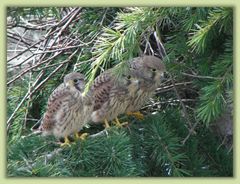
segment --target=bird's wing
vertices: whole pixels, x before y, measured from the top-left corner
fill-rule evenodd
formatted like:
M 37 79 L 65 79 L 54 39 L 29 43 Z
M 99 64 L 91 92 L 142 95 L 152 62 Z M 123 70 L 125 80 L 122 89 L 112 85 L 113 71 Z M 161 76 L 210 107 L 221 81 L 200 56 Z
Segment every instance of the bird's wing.
M 95 100 L 94 107 L 94 111 L 100 109 L 104 103 L 106 103 L 108 101 L 110 94 L 111 89 L 112 91 L 113 85 L 113 78 L 110 72 L 104 72 L 98 76 L 94 81 L 93 86 L 93 91 Z
M 65 117 L 64 116 L 65 109 L 69 108 L 71 106 L 75 103 L 76 103 L 76 100 L 68 88 L 65 87 L 64 84 L 62 84 L 56 88 L 49 97 L 46 111 L 43 117 L 42 123 L 40 127 L 40 130 L 47 131 L 51 130 L 56 122 L 56 118 L 58 119 L 60 118 L 61 120 L 61 116 Z

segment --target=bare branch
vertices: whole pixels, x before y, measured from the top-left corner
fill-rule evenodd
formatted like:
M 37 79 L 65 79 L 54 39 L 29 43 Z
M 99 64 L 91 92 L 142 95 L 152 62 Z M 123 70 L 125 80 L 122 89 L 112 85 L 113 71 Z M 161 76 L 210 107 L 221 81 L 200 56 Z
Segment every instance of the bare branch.
M 169 73 L 170 79 L 171 79 L 174 90 L 177 97 L 178 98 L 183 110 L 184 116 L 184 117 L 187 121 L 188 124 L 191 129 L 192 127 L 192 123 L 189 116 L 185 106 L 184 103 L 183 103 L 181 98 L 176 87 L 175 82 L 171 73 Z M 157 35 L 155 31 L 154 34 L 157 44 L 159 51 L 160 56 L 167 58 L 169 60 L 168 56 L 167 55 L 164 47 L 161 41 Z
M 8 82 L 7 81 L 7 86 L 14 82 L 14 81 L 18 79 L 28 72 L 29 71 L 41 65 L 50 61 L 61 54 L 63 52 L 57 52 L 59 53 L 55 53 L 55 55 L 49 58 L 44 61 L 40 62 L 42 63 L 38 63 L 35 65 L 30 67 L 23 71 L 11 80 Z
M 194 75 L 183 72 L 181 72 L 183 75 L 195 78 L 204 79 L 211 79 L 218 80 L 222 80 L 222 77 L 214 77 L 208 76 Z

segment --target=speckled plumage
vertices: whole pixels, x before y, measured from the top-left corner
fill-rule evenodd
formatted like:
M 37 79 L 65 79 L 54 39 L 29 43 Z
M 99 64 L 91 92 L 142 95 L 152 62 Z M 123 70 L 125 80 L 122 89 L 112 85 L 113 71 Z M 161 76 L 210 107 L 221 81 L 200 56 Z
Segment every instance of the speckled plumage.
M 134 78 L 130 70 L 125 73 L 123 73 L 121 77 L 116 77 L 114 74 L 112 69 L 109 69 L 101 74 L 95 79 L 93 84 L 95 101 L 94 109 L 92 115 L 92 121 L 95 122 L 101 122 L 105 119 L 109 121 L 115 119 L 113 118 L 117 118 L 118 115 L 125 113 L 128 106 L 132 99 L 133 94 L 138 90 L 138 80 Z
M 130 63 L 131 69 L 134 70 L 136 75 L 139 80 L 139 90 L 135 94 L 132 99 L 133 99 L 127 109 L 127 112 L 132 112 L 139 111 L 142 106 L 154 95 L 154 92 L 161 82 L 161 79 L 165 71 L 165 66 L 163 62 L 158 58 L 154 56 L 146 56 L 145 54 L 145 56 L 134 58 L 133 59 Z
M 84 77 L 82 74 L 75 72 L 65 75 L 64 82 L 55 89 L 49 97 L 46 111 L 43 117 L 43 119 L 39 129 L 43 132 L 43 135 L 53 134 L 57 138 L 69 136 L 71 134 L 78 131 L 90 120 L 90 116 L 93 108 L 92 97 L 88 95 L 82 95 L 85 86 Z

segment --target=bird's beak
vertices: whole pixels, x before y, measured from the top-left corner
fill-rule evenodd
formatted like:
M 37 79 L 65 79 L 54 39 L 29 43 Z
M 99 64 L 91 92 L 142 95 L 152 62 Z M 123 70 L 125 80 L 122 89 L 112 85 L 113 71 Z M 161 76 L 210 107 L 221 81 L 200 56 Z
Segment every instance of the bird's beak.
M 134 84 L 138 84 L 139 82 L 139 80 L 138 79 L 134 79 L 133 82 Z
M 160 79 L 163 80 L 165 79 L 165 72 L 162 72 L 160 76 Z
M 140 86 L 140 81 L 137 79 L 135 79 L 131 82 L 133 82 L 133 85 L 137 87 L 138 90 Z

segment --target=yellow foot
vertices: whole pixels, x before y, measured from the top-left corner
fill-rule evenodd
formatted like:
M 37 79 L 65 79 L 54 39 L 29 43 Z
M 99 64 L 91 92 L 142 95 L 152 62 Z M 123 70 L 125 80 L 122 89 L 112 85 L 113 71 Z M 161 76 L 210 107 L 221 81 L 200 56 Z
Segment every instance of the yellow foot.
M 83 135 L 82 133 L 80 137 L 78 137 L 82 140 L 85 140 L 86 138 L 89 134 L 87 133 L 83 133 Z
M 113 120 L 114 124 L 118 127 L 121 127 L 128 124 L 128 122 L 126 122 L 120 123 L 119 119 L 117 118 L 116 117 L 114 122 Z
M 133 116 L 139 120 L 143 120 L 144 119 L 144 115 L 139 111 L 135 112 L 127 112 L 126 114 L 130 116 Z
M 79 140 L 85 140 L 85 138 L 90 134 L 86 133 L 83 133 L 81 134 L 77 132 L 73 134 L 75 135 L 75 140 L 81 139 Z M 79 134 L 80 134 L 80 135 L 79 136 Z
M 74 135 L 75 140 L 81 139 L 80 138 L 79 133 L 77 132 L 75 132 Z
M 67 136 L 65 137 L 64 138 L 64 143 L 61 144 L 60 147 L 70 146 L 70 141 Z
M 104 119 L 104 124 L 106 129 L 109 128 L 110 128 L 110 126 L 107 120 L 108 119 Z

